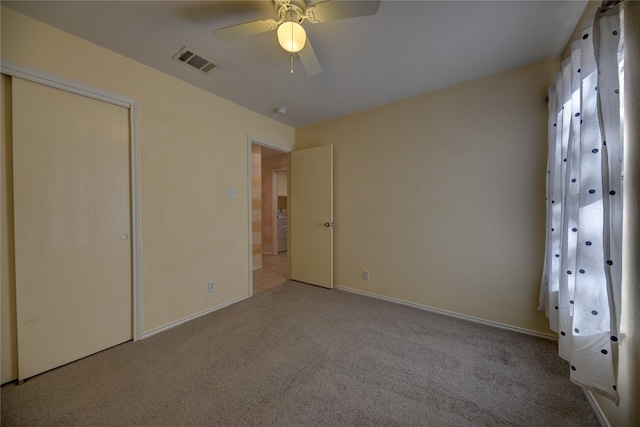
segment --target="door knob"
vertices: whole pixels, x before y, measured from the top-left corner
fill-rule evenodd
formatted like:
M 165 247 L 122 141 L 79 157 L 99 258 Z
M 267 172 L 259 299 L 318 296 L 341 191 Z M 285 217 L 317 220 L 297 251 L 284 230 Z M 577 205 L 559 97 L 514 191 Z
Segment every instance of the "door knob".
M 325 222 L 324 225 L 326 227 L 332 227 L 334 226 L 333 222 Z

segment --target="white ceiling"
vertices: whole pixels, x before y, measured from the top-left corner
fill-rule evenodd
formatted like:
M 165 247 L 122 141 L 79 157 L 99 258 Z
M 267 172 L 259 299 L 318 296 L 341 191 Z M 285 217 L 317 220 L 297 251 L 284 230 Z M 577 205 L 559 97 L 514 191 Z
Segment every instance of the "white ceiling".
M 587 3 L 583 0 L 552 1 L 382 1 L 376 15 L 341 20 L 317 24 L 303 23 L 323 69 L 319 75 L 308 78 L 296 57 L 294 64 L 295 73 L 290 75 L 290 55 L 279 47 L 275 32 L 262 33 L 245 39 L 223 42 L 213 36 L 212 29 L 267 17 L 277 17 L 271 1 L 3 1 L 3 5 L 192 84 L 268 117 L 294 127 L 308 125 L 510 69 L 560 54 Z M 219 65 L 214 71 L 206 75 L 175 61 L 171 58 L 185 45 Z M 276 114 L 275 109 L 282 106 L 288 110 L 285 115 Z

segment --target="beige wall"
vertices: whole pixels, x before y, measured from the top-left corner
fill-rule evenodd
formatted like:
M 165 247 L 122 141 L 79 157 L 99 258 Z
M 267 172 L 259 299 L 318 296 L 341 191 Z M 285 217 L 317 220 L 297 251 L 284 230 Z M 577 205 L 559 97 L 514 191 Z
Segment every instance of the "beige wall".
M 1 52 L 3 58 L 137 100 L 139 106 L 142 260 L 142 331 L 146 333 L 246 295 L 249 288 L 248 181 L 247 135 L 251 135 L 291 149 L 295 140 L 293 129 L 131 60 L 2 7 L 1 38 Z M 6 297 L 4 265 L 6 253 L 3 249 L 2 325 L 9 312 L 4 307 Z M 238 191 L 237 199 L 227 199 L 226 187 L 235 187 Z M 11 348 L 10 338 L 2 331 L 3 357 L 6 348 Z M 216 280 L 217 292 L 207 293 L 207 281 Z
M 524 67 L 319 124 L 296 130 L 296 149 L 334 144 L 335 238 L 335 283 L 339 286 L 380 295 L 545 334 L 551 333 L 544 314 L 536 310 L 540 285 L 544 247 L 546 140 L 547 106 L 544 101 L 547 89 L 559 67 L 559 58 L 553 58 Z M 362 280 L 362 269 L 370 270 L 370 281 Z

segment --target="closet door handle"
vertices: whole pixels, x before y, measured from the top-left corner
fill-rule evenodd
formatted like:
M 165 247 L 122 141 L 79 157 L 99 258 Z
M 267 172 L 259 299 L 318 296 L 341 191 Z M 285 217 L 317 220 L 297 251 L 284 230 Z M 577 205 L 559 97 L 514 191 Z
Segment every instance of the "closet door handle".
M 334 223 L 332 222 L 325 222 L 324 225 L 326 227 L 333 227 L 334 225 Z

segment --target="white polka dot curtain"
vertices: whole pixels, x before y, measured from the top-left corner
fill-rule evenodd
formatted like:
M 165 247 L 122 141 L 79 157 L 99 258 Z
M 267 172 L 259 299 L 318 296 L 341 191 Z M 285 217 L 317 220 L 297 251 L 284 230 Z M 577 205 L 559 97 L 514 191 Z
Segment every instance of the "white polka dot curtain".
M 571 56 L 564 61 L 555 85 L 549 89 L 549 140 L 547 182 L 547 214 L 546 251 L 539 308 L 545 311 L 552 329 L 559 334 L 559 356 L 568 361 L 571 380 L 586 389 L 605 395 L 617 404 L 619 400 L 616 384 L 617 347 L 619 336 L 622 242 L 622 122 L 623 44 L 620 5 L 606 12 L 598 12 L 592 27 L 585 29 L 581 38 L 572 44 Z

